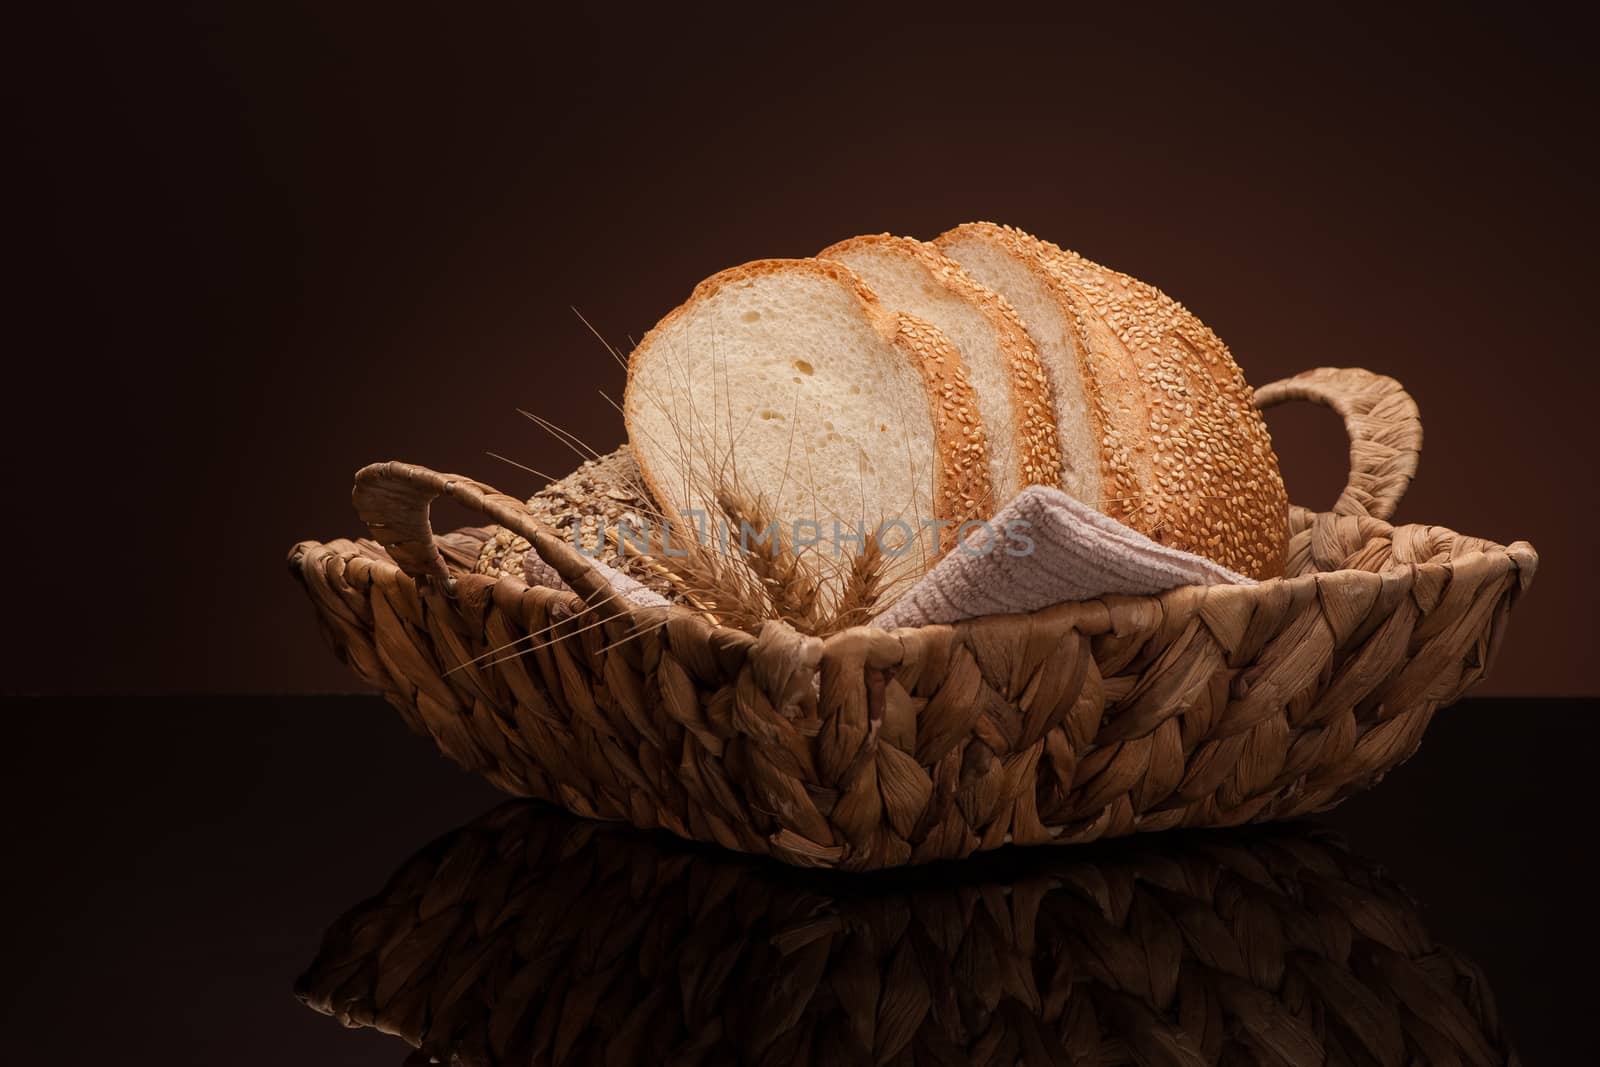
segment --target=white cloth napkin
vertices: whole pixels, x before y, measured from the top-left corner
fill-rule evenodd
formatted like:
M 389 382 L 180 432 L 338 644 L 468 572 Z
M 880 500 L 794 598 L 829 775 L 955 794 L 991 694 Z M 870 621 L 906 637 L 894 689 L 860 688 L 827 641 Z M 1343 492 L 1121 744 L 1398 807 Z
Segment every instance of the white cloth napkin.
M 984 615 L 1030 612 L 1064 602 L 1093 599 L 1108 594 L 1153 594 L 1184 585 L 1249 584 L 1251 580 L 1203 557 L 1164 546 L 1080 502 L 1057 488 L 1028 486 L 985 525 L 975 528 L 966 541 L 950 550 L 924 577 L 873 621 L 873 625 L 890 628 L 955 622 Z

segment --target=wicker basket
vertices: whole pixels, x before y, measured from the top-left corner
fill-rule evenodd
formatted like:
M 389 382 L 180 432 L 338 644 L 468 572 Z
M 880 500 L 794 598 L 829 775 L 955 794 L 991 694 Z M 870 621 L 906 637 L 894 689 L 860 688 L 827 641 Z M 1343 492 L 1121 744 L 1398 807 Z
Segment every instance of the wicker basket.
M 336 921 L 296 991 L 307 1004 L 351 1026 L 377 1027 L 418 1047 L 417 1064 L 784 1064 L 867 1065 L 1076 1064 L 1514 1064 L 1488 986 L 1474 964 L 1431 940 L 1406 893 L 1324 830 L 1296 825 L 1117 842 L 1088 849 L 991 856 L 927 878 L 921 870 L 866 878 L 794 870 L 689 848 L 525 803 L 510 803 L 424 849 L 397 872 L 383 891 Z
M 822 641 L 770 622 L 758 636 L 712 625 L 686 608 L 632 609 L 620 603 L 571 545 L 532 524 L 522 503 L 470 480 L 391 462 L 358 473 L 355 504 L 377 541 L 302 542 L 290 555 L 338 655 L 449 757 L 512 794 L 548 799 L 586 817 L 616 819 L 791 862 L 861 870 L 964 856 L 1007 843 L 1064 843 L 1173 827 L 1234 825 L 1319 811 L 1372 784 L 1415 750 L 1435 709 L 1456 699 L 1483 675 L 1538 558 L 1526 542 L 1504 547 L 1437 527 L 1385 523 L 1414 472 L 1422 433 L 1414 403 L 1395 381 L 1364 371 L 1319 369 L 1259 390 L 1259 406 L 1305 398 L 1336 408 L 1352 436 L 1350 483 L 1329 514 L 1291 508 L 1287 577 L 1250 586 L 1182 587 L 1157 596 L 1116 596 L 1019 615 L 892 631 L 858 627 Z M 578 594 L 470 573 L 486 530 L 432 535 L 427 505 L 445 494 L 527 538 Z

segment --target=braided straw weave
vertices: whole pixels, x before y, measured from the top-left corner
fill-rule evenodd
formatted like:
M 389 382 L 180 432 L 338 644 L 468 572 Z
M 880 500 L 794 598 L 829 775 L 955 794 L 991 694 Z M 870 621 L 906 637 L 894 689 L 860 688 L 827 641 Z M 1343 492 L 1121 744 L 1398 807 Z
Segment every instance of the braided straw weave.
M 1431 940 L 1407 894 L 1324 830 L 1298 825 L 1115 843 L 1083 851 L 1005 854 L 944 871 L 862 879 L 710 855 L 525 803 L 511 803 L 428 847 L 398 871 L 380 895 L 352 909 L 331 928 L 297 992 L 310 1006 L 351 1026 L 375 1026 L 420 1048 L 414 1063 L 559 1065 L 708 1064 L 936 1065 L 1459 1064 L 1513 1064 L 1489 990 L 1476 966 Z
M 964 856 L 1005 843 L 1079 842 L 1140 831 L 1265 821 L 1323 809 L 1376 781 L 1415 750 L 1432 715 L 1482 677 L 1538 559 L 1526 542 L 1503 547 L 1439 527 L 1385 523 L 1414 471 L 1422 433 L 1414 404 L 1394 380 L 1353 369 L 1319 369 L 1260 390 L 1258 404 L 1313 399 L 1341 411 L 1352 439 L 1351 483 L 1329 514 L 1291 508 L 1286 577 L 1248 586 L 1181 587 L 1157 596 L 1114 596 L 1018 615 L 891 631 L 857 627 L 822 641 L 772 621 L 757 635 L 715 626 L 683 607 L 635 609 L 616 601 L 579 552 L 530 521 L 522 503 L 469 480 L 398 463 L 375 464 L 358 473 L 354 501 L 377 541 L 301 542 L 290 557 L 339 656 L 448 756 L 514 795 L 545 798 L 584 816 L 620 820 L 795 863 L 859 870 Z M 427 503 L 443 493 L 527 539 L 577 594 L 471 573 L 486 534 L 475 530 L 434 538 Z

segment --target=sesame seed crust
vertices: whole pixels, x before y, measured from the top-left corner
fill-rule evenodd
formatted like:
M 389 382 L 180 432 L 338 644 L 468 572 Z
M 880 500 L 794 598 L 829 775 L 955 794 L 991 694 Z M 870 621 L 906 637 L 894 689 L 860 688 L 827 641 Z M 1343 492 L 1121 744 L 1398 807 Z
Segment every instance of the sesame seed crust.
M 894 342 L 923 376 L 935 430 L 935 444 L 939 460 L 934 496 L 935 517 L 956 524 L 989 517 L 996 507 L 990 474 L 987 435 L 978 410 L 977 397 L 955 348 L 938 328 L 907 313 L 892 314 Z M 953 538 L 943 538 L 940 556 L 953 545 Z
M 1287 534 L 1287 499 L 1264 420 L 1254 406 L 1253 393 L 1224 343 L 1185 307 L 1156 288 L 1011 227 L 975 222 L 951 231 L 992 241 L 1037 269 L 1074 323 L 1101 451 L 1102 476 L 1101 509 L 1161 543 L 1200 554 L 1253 578 L 1281 575 Z

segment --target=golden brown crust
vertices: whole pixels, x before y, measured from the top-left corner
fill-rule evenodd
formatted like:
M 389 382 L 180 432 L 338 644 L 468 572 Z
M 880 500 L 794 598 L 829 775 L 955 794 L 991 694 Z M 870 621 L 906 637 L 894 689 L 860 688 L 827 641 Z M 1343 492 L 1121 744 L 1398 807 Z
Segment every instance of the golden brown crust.
M 800 272 L 828 278 L 849 288 L 862 300 L 875 307 L 880 306 L 876 295 L 857 274 L 842 264 L 813 258 L 786 259 L 782 258 L 771 258 L 751 261 L 713 274 L 696 285 L 688 301 L 658 323 L 657 329 L 671 321 L 674 317 L 695 301 L 709 297 L 725 286 L 769 275 Z
M 630 358 L 629 378 L 623 401 L 624 422 L 629 426 L 629 444 L 646 487 L 663 509 L 675 507 L 631 428 L 641 400 L 634 386 L 633 361 L 697 302 L 709 298 L 725 286 L 777 274 L 797 272 L 808 273 L 840 285 L 860 302 L 862 311 L 881 338 L 903 354 L 925 383 L 939 464 L 934 487 L 934 518 L 956 524 L 987 516 L 993 493 L 988 468 L 987 441 L 977 413 L 976 398 L 953 346 L 934 327 L 911 316 L 888 313 L 862 279 L 842 263 L 814 259 L 771 259 L 754 261 L 719 272 L 696 285 L 689 299 L 658 322 L 639 342 Z M 938 557 L 929 555 L 929 565 Z
M 1035 345 L 1014 309 L 1001 295 L 975 281 L 958 263 L 929 244 L 915 239 L 884 234 L 857 236 L 830 246 L 817 255 L 823 259 L 839 258 L 858 251 L 881 251 L 909 258 L 942 288 L 976 308 L 994 330 L 1001 353 L 1008 362 L 1012 421 L 1009 427 L 984 426 L 987 434 L 1009 433 L 1016 446 L 1017 488 L 1035 484 L 1060 485 L 1061 455 L 1049 383 Z
M 1043 241 L 1058 269 L 1071 278 L 1121 341 L 1145 397 L 1154 477 L 1144 491 L 1155 499 L 1162 526 L 1152 535 L 1162 542 L 1202 554 L 1253 578 L 1281 576 L 1286 542 L 1288 501 L 1264 419 L 1254 405 L 1254 394 L 1225 344 L 1190 311 L 1155 287 Z
M 923 375 L 934 427 L 939 466 L 934 499 L 935 518 L 952 522 L 951 534 L 965 522 L 992 516 L 995 504 L 988 458 L 987 441 L 975 394 L 955 348 L 935 326 L 906 313 L 894 315 L 894 343 Z M 935 559 L 954 544 L 953 535 L 940 538 L 941 552 L 930 558 Z
M 1253 578 L 1281 575 L 1287 534 L 1287 499 L 1264 421 L 1254 406 L 1252 392 L 1224 344 L 1191 313 L 1156 288 L 1015 229 L 980 222 L 952 230 L 993 240 L 1039 269 L 1074 314 L 1100 417 L 1104 510 L 1164 544 L 1199 553 Z

